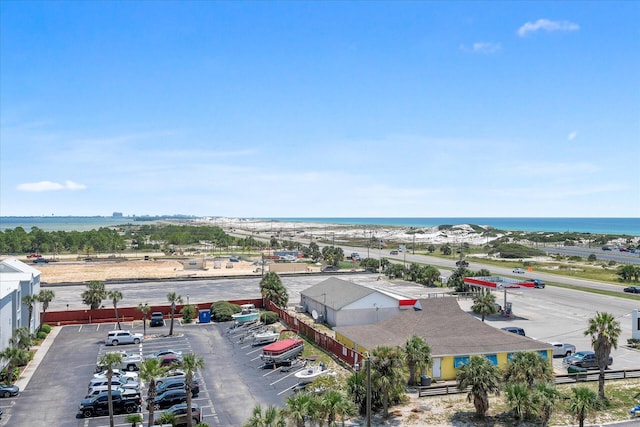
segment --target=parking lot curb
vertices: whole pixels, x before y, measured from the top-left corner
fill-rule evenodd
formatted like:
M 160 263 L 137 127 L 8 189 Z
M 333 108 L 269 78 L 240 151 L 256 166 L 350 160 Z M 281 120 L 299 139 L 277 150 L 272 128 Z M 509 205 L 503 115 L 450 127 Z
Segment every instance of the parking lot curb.
M 36 350 L 32 360 L 28 363 L 26 367 L 22 372 L 19 378 L 15 383 L 19 388 L 20 392 L 26 389 L 30 380 L 30 379 L 35 372 L 46 355 L 50 347 L 60 331 L 62 327 L 52 327 L 51 331 Z

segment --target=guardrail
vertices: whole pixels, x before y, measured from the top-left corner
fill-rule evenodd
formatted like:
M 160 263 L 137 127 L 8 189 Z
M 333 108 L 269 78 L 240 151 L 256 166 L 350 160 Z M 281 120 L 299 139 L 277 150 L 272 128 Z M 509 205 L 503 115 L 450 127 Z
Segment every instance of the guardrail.
M 466 393 L 471 389 L 469 388 L 460 391 L 455 383 L 449 383 L 445 384 L 434 384 L 430 386 L 419 386 L 417 387 L 419 397 L 435 396 L 453 394 Z M 570 384 L 578 382 L 598 381 L 599 375 L 599 371 L 593 371 L 571 373 L 569 374 L 560 374 L 555 376 L 555 384 Z M 614 380 L 636 378 L 640 378 L 640 369 L 629 369 L 625 370 L 609 370 L 605 371 L 605 381 Z

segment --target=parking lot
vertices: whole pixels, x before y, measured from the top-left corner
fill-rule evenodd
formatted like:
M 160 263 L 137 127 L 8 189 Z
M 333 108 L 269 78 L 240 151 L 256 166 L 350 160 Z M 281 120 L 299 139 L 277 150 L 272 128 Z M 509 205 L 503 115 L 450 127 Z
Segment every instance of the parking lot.
M 264 368 L 260 357 L 262 346 L 253 346 L 249 340 L 242 340 L 242 334 L 228 333 L 230 323 L 181 325 L 177 320 L 174 326 L 174 336 L 168 336 L 169 326 L 167 321 L 165 327 L 147 328 L 147 338 L 139 345 L 104 346 L 104 339 L 115 324 L 103 324 L 68 326 L 62 328 L 41 364 L 31 379 L 27 388 L 14 398 L 0 400 L 0 405 L 5 413 L 0 426 L 29 426 L 96 427 L 108 425 L 108 416 L 85 418 L 78 414 L 79 403 L 86 395 L 87 385 L 95 372 L 97 358 L 106 352 L 116 349 L 143 355 L 166 349 L 181 351 L 185 353 L 193 352 L 204 359 L 205 366 L 196 376 L 200 385 L 200 394 L 192 400 L 202 408 L 203 422 L 213 426 L 241 425 L 250 417 L 253 407 L 259 403 L 265 407 L 269 405 L 282 405 L 298 382 L 294 375 L 303 365 Z M 142 324 L 123 323 L 121 328 L 142 333 Z M 115 415 L 115 426 L 131 426 L 125 420 L 127 414 Z M 142 413 L 146 424 L 148 416 L 144 399 Z M 141 395 L 146 398 L 147 389 L 145 383 L 141 387 Z M 158 415 L 163 411 L 154 411 Z

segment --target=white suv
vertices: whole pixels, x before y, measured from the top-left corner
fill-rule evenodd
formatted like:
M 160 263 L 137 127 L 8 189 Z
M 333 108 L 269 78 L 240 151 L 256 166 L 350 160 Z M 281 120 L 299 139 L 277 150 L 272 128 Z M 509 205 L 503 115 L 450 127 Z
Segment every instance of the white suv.
M 105 345 L 112 345 L 116 346 L 120 344 L 140 344 L 143 340 L 143 335 L 124 330 L 117 330 L 109 332 L 108 336 L 105 341 Z

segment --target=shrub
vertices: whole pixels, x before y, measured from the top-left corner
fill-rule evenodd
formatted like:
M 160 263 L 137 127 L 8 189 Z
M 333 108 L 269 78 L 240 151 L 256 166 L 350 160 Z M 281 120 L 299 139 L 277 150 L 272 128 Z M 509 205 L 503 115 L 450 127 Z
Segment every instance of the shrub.
M 598 259 L 597 258 L 595 254 L 590 254 L 588 257 L 588 261 L 590 262 L 594 262 Z
M 260 318 L 263 323 L 267 325 L 275 323 L 279 321 L 279 318 L 276 312 L 267 311 L 262 313 L 261 312 Z
M 213 321 L 218 322 L 223 322 L 232 320 L 232 315 L 241 311 L 241 308 L 237 305 L 224 301 L 219 301 L 213 303 L 211 307 L 211 317 Z
M 51 331 L 52 327 L 50 325 L 46 324 L 42 324 L 39 329 L 46 334 L 49 334 Z
M 187 323 L 191 323 L 195 316 L 196 308 L 192 305 L 185 305 L 181 310 L 182 317 L 184 322 Z
M 48 334 L 43 331 L 38 331 L 36 335 L 36 338 L 39 340 L 44 340 Z

